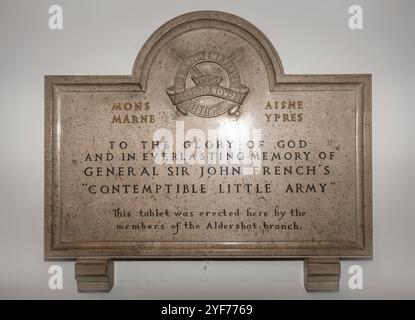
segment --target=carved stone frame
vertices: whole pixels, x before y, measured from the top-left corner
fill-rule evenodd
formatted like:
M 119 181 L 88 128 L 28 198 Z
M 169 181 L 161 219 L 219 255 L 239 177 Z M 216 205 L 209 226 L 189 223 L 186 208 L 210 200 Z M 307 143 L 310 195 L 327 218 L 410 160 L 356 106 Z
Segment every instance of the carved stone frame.
M 267 259 L 305 259 L 305 285 L 307 290 L 337 290 L 340 271 L 339 259 L 367 259 L 372 257 L 372 180 L 371 139 L 371 74 L 343 75 L 290 75 L 284 73 L 282 64 L 277 53 L 268 39 L 255 26 L 236 16 L 222 12 L 203 11 L 184 14 L 165 23 L 148 39 L 138 54 L 134 64 L 132 75 L 118 76 L 45 76 L 45 196 L 44 245 L 45 260 L 78 259 L 77 264 L 83 273 L 77 273 L 78 282 L 89 281 L 88 285 L 83 285 L 81 291 L 108 291 L 112 288 L 113 270 L 111 263 L 112 259 Z M 356 242 L 311 242 L 304 244 L 289 242 L 159 242 L 64 243 L 60 241 L 61 178 L 60 173 L 60 123 L 61 93 L 69 91 L 110 91 L 145 92 L 150 68 L 155 57 L 162 46 L 175 37 L 187 31 L 202 28 L 215 28 L 225 30 L 240 36 L 254 47 L 263 61 L 267 72 L 270 91 L 289 90 L 348 90 L 356 92 L 356 215 L 357 227 Z M 100 280 L 107 281 L 107 285 L 97 284 Z

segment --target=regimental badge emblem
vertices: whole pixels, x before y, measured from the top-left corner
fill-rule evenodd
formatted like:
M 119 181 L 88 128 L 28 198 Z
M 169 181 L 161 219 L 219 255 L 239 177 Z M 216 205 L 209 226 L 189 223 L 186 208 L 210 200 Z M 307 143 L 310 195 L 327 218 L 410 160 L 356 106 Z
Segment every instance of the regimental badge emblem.
M 169 87 L 166 91 L 176 109 L 176 112 L 181 115 L 187 115 L 191 113 L 197 116 L 208 118 L 219 116 L 226 112 L 230 115 L 238 117 L 240 114 L 240 108 L 248 94 L 249 90 L 246 86 L 242 84 L 239 72 L 235 63 L 243 57 L 244 50 L 242 47 L 233 52 L 229 57 L 215 51 L 202 51 L 187 57 L 176 50 L 172 50 L 173 55 L 178 59 L 181 64 L 176 72 L 173 85 Z

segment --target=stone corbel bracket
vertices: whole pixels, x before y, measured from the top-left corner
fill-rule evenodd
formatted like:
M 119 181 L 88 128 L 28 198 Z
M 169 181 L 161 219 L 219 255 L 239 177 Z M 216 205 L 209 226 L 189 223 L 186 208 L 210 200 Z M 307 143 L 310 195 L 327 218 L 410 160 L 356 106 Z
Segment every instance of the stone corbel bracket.
M 329 291 L 339 291 L 339 283 L 341 271 L 340 259 L 336 258 L 309 258 L 304 260 L 304 284 L 305 288 L 308 292 Z
M 112 288 L 114 284 L 114 261 L 111 259 L 77 259 L 75 266 L 75 277 L 77 281 L 78 287 L 78 292 L 109 292 Z

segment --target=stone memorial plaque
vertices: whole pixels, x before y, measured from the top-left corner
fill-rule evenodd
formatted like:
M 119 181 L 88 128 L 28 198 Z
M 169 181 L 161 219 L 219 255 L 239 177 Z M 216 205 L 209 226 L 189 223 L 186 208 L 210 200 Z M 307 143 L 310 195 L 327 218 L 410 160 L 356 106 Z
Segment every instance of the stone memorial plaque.
M 371 75 L 289 75 L 284 73 L 282 64 L 270 41 L 253 25 L 236 16 L 218 12 L 193 12 L 178 17 L 161 26 L 146 42 L 135 60 L 132 76 L 45 76 L 45 259 L 76 259 L 76 275 L 79 291 L 109 291 L 113 284 L 113 259 L 206 259 L 235 258 L 304 259 L 305 285 L 308 291 L 338 290 L 341 258 L 370 258 L 372 253 L 371 174 Z

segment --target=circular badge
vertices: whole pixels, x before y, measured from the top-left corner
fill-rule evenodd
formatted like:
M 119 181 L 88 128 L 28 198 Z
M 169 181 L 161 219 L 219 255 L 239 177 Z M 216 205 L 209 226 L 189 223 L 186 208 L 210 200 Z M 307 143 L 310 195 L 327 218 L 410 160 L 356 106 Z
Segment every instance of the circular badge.
M 249 92 L 248 88 L 242 84 L 239 73 L 234 62 L 231 58 L 214 51 L 202 51 L 184 59 L 183 60 L 174 77 L 174 84 L 167 89 L 167 93 L 176 108 L 177 112 L 186 116 L 189 112 L 197 116 L 206 118 L 215 117 L 227 112 L 231 115 L 239 116 L 240 112 L 239 109 Z

